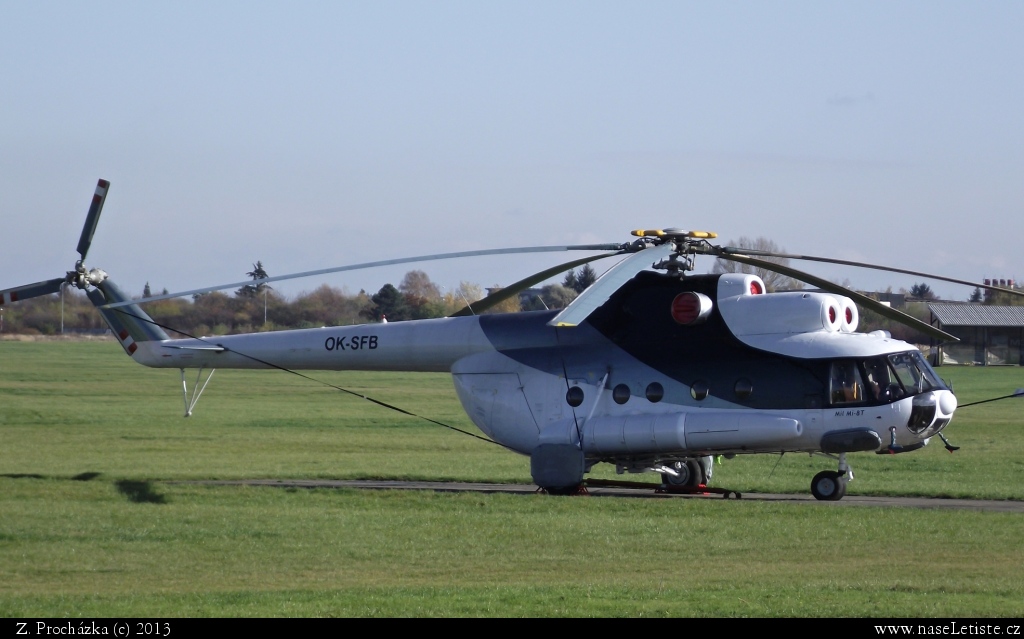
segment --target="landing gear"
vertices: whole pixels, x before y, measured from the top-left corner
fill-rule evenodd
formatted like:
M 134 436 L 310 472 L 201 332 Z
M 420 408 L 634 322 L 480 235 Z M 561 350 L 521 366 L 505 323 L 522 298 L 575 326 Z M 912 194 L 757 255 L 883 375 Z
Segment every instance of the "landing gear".
M 841 476 L 838 471 L 821 471 L 812 479 L 811 486 L 811 491 L 814 497 L 819 500 L 836 501 L 840 499 L 845 495 L 846 487 L 846 483 L 845 476 Z
M 838 501 L 845 495 L 847 483 L 853 479 L 853 473 L 846 461 L 846 453 L 840 453 L 838 457 L 838 471 L 822 471 L 815 475 L 811 483 L 811 493 L 817 500 Z M 834 456 L 826 455 L 834 460 Z
M 674 487 L 692 489 L 696 488 L 707 483 L 707 479 L 702 465 L 696 459 L 689 459 L 684 462 L 677 462 L 673 465 L 676 475 L 666 472 L 661 472 L 662 481 L 665 486 L 670 488 Z
M 205 389 L 216 369 L 211 368 L 204 382 L 202 378 L 205 366 L 200 366 L 197 375 L 196 382 L 190 397 L 187 387 L 185 369 L 180 368 L 182 382 L 183 394 L 185 409 L 184 417 L 192 416 L 192 412 L 202 393 Z

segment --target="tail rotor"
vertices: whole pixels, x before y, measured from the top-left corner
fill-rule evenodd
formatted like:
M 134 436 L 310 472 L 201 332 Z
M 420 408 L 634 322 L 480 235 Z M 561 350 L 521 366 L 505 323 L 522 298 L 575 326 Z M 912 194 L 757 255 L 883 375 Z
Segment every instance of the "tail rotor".
M 74 270 L 67 272 L 64 277 L 47 280 L 7 289 L 0 290 L 0 304 L 6 304 L 60 292 L 63 285 L 72 284 L 83 290 L 101 283 L 107 278 L 107 274 L 99 269 L 88 270 L 84 263 L 94 235 L 110 184 L 107 180 L 99 179 L 77 247 L 80 258 L 76 263 Z

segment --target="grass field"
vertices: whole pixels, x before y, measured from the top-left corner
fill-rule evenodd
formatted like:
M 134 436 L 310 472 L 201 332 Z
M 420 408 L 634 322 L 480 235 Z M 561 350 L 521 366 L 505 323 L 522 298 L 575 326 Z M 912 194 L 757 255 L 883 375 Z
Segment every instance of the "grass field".
M 184 420 L 178 373 L 137 367 L 114 342 L 0 342 L 0 614 L 6 617 L 165 616 L 551 616 L 1024 617 L 1024 518 L 1015 514 L 690 499 L 664 500 L 198 486 L 176 480 L 252 478 L 396 478 L 530 483 L 527 457 L 282 372 L 217 371 L 193 416 Z M 1024 400 L 1013 399 L 960 409 L 946 434 L 962 449 L 951 456 L 937 442 L 910 455 L 851 455 L 856 477 L 847 494 L 919 495 L 1024 500 Z M 462 412 L 447 375 L 314 372 L 314 376 L 465 430 L 477 432 Z M 807 492 L 812 474 L 834 465 L 830 460 L 792 455 L 738 457 L 715 467 L 715 484 L 744 492 Z M 953 384 L 961 404 L 1011 393 L 1024 385 L 1024 368 L 942 368 L 938 372 Z M 610 467 L 595 475 L 614 477 Z

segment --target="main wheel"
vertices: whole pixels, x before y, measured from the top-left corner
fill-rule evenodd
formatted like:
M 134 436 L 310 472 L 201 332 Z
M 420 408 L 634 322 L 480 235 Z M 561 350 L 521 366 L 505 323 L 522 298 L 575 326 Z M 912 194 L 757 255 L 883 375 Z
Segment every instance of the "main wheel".
M 684 462 L 676 469 L 678 474 L 674 475 L 667 473 L 661 473 L 663 483 L 672 487 L 695 488 L 706 483 L 703 470 L 697 460 L 689 459 Z
M 814 497 L 819 500 L 837 501 L 845 495 L 846 482 L 842 481 L 841 476 L 837 471 L 823 471 L 815 475 L 811 483 L 811 492 Z

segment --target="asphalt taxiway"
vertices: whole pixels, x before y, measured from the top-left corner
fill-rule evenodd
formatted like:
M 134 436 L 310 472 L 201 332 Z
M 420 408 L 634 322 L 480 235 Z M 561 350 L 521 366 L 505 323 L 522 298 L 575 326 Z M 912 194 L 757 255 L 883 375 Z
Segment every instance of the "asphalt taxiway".
M 819 501 L 809 494 L 737 493 L 733 491 L 702 493 L 678 493 L 658 492 L 654 483 L 641 487 L 634 485 L 588 485 L 585 494 L 589 496 L 670 499 L 705 499 L 782 502 L 811 504 L 821 507 L 847 507 L 862 506 L 975 510 L 983 511 L 1024 513 L 1024 501 L 952 499 L 938 498 L 884 496 L 861 496 L 848 494 L 838 501 Z M 375 480 L 253 480 L 238 480 L 174 482 L 191 484 L 260 486 L 284 488 L 340 488 L 375 490 L 414 490 L 444 492 L 500 493 L 529 495 L 540 493 L 540 488 L 531 484 L 511 484 L 427 481 Z

